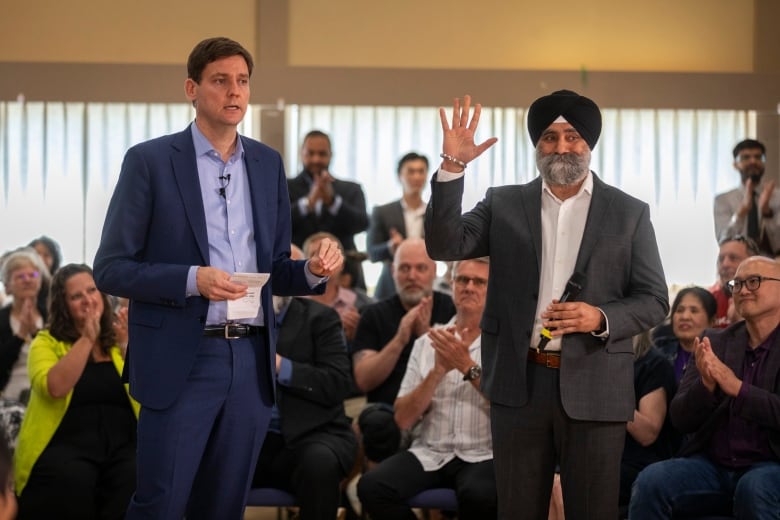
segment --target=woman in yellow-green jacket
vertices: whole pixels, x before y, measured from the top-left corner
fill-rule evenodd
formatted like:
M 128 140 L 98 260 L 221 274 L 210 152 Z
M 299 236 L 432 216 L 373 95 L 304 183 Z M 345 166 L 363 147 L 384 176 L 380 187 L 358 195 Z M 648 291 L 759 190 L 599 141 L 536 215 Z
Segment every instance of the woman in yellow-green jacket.
M 28 371 L 31 381 L 31 398 L 20 430 L 15 458 L 16 492 L 19 498 L 19 520 L 29 518 L 122 519 L 135 487 L 135 462 L 137 405 L 129 396 L 120 376 L 123 368 L 122 355 L 116 341 L 113 312 L 107 297 L 96 288 L 91 269 L 85 265 L 71 264 L 60 268 L 51 282 L 49 328 L 38 333 L 31 346 L 28 361 Z

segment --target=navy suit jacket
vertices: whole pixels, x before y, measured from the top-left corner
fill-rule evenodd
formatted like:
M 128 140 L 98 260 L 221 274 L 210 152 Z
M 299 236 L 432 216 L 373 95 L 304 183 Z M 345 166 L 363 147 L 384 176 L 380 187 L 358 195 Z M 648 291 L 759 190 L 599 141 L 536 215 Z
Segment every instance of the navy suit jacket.
M 780 458 L 780 334 L 776 334 L 765 360 L 762 377 L 752 386 L 742 402 L 737 403 L 735 399 L 724 394 L 718 387 L 713 395 L 703 386 L 696 364 L 691 360 L 686 369 L 677 392 L 670 406 L 670 413 L 673 425 L 682 432 L 691 434 L 681 450 L 680 455 L 685 456 L 707 450 L 712 436 L 724 417 L 731 413 L 757 424 L 768 431 L 770 447 L 776 458 Z M 749 338 L 745 322 L 741 321 L 721 330 L 708 330 L 705 335 L 710 338 L 713 353 L 741 379 L 743 378 L 743 365 Z
M 563 335 L 560 374 L 560 394 L 563 407 L 571 419 L 593 421 L 624 421 L 632 419 L 634 409 L 632 337 L 662 321 L 668 312 L 668 292 L 647 204 L 606 184 L 593 173 L 593 194 L 574 270 L 585 274 L 586 280 L 578 299 L 600 308 L 608 318 L 609 336 L 606 341 L 589 333 Z M 438 183 L 435 176 L 432 181 L 432 195 L 425 216 L 426 245 L 432 259 L 453 260 L 490 256 L 490 270 L 486 304 L 481 323 L 483 372 L 481 383 L 483 390 L 491 401 L 507 406 L 524 406 L 527 402 L 526 366 L 537 305 L 542 249 L 541 195 L 542 181 L 539 177 L 527 184 L 488 188 L 486 198 L 462 216 L 461 206 L 464 179 Z
M 128 318 L 129 340 L 127 364 L 132 396 L 144 406 L 162 410 L 174 402 L 180 394 L 195 359 L 205 323 L 209 302 L 202 296 L 186 297 L 187 274 L 191 266 L 209 266 L 209 257 L 205 215 L 191 130 L 158 138 L 132 147 L 126 153 L 115 191 L 110 202 L 94 266 L 95 279 L 101 291 L 131 299 Z M 273 324 L 272 294 L 285 295 L 307 294 L 311 292 L 305 277 L 304 262 L 290 261 L 290 208 L 282 159 L 278 152 L 254 140 L 240 136 L 244 148 L 246 169 L 251 198 L 258 272 L 271 272 L 271 278 L 262 291 L 262 304 L 269 346 L 268 363 L 258 378 L 270 387 L 269 395 L 273 394 L 276 330 Z

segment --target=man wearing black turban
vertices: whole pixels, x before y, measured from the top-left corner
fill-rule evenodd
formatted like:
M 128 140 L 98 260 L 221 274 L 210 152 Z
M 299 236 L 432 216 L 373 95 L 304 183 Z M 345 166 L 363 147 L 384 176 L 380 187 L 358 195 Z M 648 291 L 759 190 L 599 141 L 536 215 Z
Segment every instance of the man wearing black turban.
M 431 259 L 450 260 L 491 256 L 486 307 L 482 319 L 482 390 L 491 402 L 491 419 L 500 518 L 546 519 L 555 467 L 559 463 L 566 515 L 573 518 L 598 520 L 617 517 L 620 464 L 626 424 L 634 415 L 632 336 L 661 323 L 669 310 L 667 288 L 647 204 L 601 181 L 589 168 L 591 153 L 601 132 L 601 114 L 594 101 L 564 89 L 536 100 L 528 110 L 528 131 L 535 148 L 540 177 L 525 185 L 493 187 L 472 211 L 461 213 L 465 166 L 497 141 L 493 137 L 478 145 L 473 141 L 482 108 L 478 103 L 470 117 L 470 97 L 455 101 L 450 122 L 442 108 L 440 114 L 444 134 L 442 164 L 432 180 L 432 194 L 425 218 L 426 243 Z M 568 281 L 574 272 L 581 290 L 575 295 Z

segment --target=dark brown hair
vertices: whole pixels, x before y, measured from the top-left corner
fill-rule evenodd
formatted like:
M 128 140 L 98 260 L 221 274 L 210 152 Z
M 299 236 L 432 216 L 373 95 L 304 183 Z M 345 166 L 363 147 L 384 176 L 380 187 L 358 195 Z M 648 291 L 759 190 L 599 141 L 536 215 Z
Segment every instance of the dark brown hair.
M 52 279 L 49 302 L 49 332 L 57 340 L 74 343 L 81 335 L 74 322 L 69 310 L 65 285 L 68 280 L 77 274 L 86 273 L 93 277 L 92 269 L 84 264 L 67 264 L 59 269 Z M 116 344 L 116 340 L 113 325 L 114 317 L 112 307 L 106 295 L 101 293 L 104 308 L 100 320 L 100 333 L 98 341 L 103 351 L 108 354 L 109 348 Z
M 199 84 L 202 78 L 202 73 L 205 67 L 210 63 L 223 58 L 239 55 L 243 57 L 248 67 L 249 76 L 251 77 L 253 69 L 253 60 L 251 55 L 242 45 L 235 41 L 224 37 L 217 37 L 204 40 L 200 42 L 194 47 L 189 56 L 187 64 L 188 77 Z

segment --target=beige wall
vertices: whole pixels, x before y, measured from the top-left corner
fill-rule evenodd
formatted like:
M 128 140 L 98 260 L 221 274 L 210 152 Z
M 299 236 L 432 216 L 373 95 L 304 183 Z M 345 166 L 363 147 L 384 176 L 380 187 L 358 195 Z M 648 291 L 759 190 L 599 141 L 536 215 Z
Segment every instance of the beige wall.
M 593 70 L 719 72 L 750 72 L 753 64 L 753 2 L 744 0 L 655 0 L 648 2 L 617 0 L 558 0 L 551 2 L 527 0 L 395 0 L 388 2 L 358 0 L 291 0 L 290 4 L 290 64 L 296 66 L 381 67 L 458 69 Z
M 430 68 L 445 69 L 596 70 L 716 72 L 751 72 L 753 63 L 753 1 L 747 0 L 654 0 L 650 2 L 627 2 L 623 0 L 558 0 L 554 3 L 525 0 L 395 0 L 388 2 L 357 0 L 289 0 L 289 19 L 275 20 L 289 29 L 289 66 Z M 256 0 L 233 0 L 222 5 L 212 0 L 135 0 L 128 2 L 97 0 L 11 2 L 0 18 L 0 62 L 40 62 L 180 64 L 194 42 L 208 35 L 226 34 L 256 50 Z
M 230 0 L 224 3 L 208 0 L 132 0 L 123 2 L 114 0 L 24 0 L 5 2 L 0 19 L 0 61 L 21 62 L 127 63 L 156 64 L 182 64 L 194 44 L 205 37 L 223 34 L 228 35 L 250 47 L 255 47 L 255 0 Z

